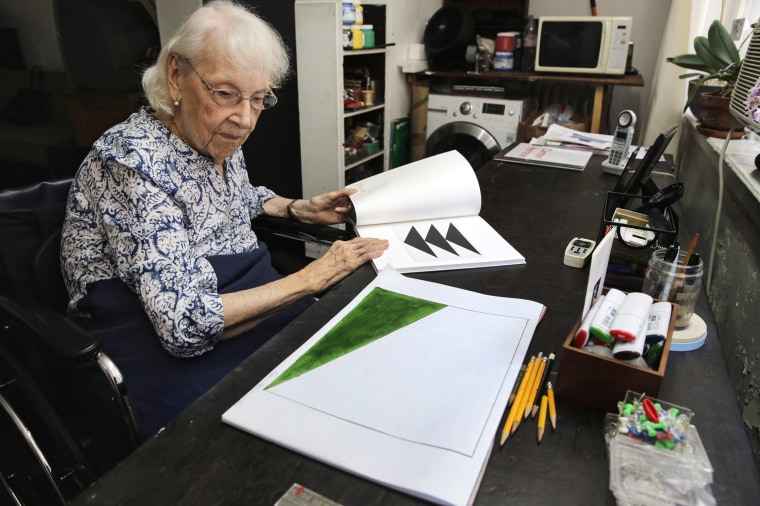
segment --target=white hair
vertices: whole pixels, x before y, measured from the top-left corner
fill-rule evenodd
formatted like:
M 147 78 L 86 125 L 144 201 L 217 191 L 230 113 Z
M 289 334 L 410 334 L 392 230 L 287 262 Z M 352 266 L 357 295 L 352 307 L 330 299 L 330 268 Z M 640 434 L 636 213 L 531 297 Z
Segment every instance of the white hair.
M 155 64 L 144 71 L 142 81 L 145 96 L 151 106 L 158 112 L 173 116 L 174 107 L 169 88 L 167 64 L 170 54 L 176 54 L 194 65 L 205 59 L 220 59 L 234 69 L 257 72 L 267 77 L 272 88 L 278 88 L 289 73 L 290 57 L 279 33 L 267 22 L 247 8 L 231 0 L 213 0 L 194 11 L 173 36 L 162 48 Z

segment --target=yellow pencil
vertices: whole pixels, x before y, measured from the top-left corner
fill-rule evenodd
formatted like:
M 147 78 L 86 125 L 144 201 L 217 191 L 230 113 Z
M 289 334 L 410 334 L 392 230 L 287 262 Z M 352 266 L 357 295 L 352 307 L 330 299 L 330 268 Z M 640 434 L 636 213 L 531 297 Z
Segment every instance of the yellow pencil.
M 537 423 L 538 427 L 538 443 L 540 444 L 544 435 L 547 409 L 548 397 L 547 395 L 543 395 L 541 399 L 540 406 L 538 421 Z
M 511 433 L 511 429 L 517 414 L 522 404 L 521 400 L 525 396 L 525 392 L 535 364 L 536 358 L 534 355 L 530 360 L 526 368 L 523 380 L 520 385 L 514 402 L 512 405 L 505 423 L 501 434 L 500 445 L 503 445 Z
M 551 382 L 547 382 L 547 393 L 549 409 L 549 415 L 553 431 L 556 429 L 556 409 L 554 395 L 553 387 Z
M 538 363 L 538 371 L 533 381 L 533 384 L 531 388 L 529 397 L 527 398 L 527 402 L 524 408 L 524 414 L 523 418 L 526 419 L 530 414 L 533 406 L 536 401 L 539 390 L 543 377 L 543 373 L 546 367 L 548 358 L 543 356 L 542 361 Z
M 538 405 L 541 397 L 545 395 L 546 381 L 550 374 L 555 357 L 555 355 L 552 351 L 548 356 L 547 362 L 543 372 L 542 377 L 539 384 L 539 393 L 534 400 L 533 406 L 531 409 L 531 417 L 534 418 L 539 409 Z
M 511 431 L 513 433 L 517 430 L 523 418 L 523 414 L 528 404 L 532 389 L 533 384 L 539 371 L 540 366 L 543 362 L 543 356 L 542 352 L 539 352 L 534 363 L 529 375 L 526 375 L 523 381 L 526 385 L 523 395 L 520 399 L 516 399 L 514 407 L 517 411 L 514 420 Z

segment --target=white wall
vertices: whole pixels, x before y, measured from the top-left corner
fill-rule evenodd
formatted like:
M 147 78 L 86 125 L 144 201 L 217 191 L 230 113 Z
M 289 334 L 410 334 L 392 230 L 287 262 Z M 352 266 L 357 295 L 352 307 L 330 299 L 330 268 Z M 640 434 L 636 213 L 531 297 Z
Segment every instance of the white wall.
M 625 109 L 631 109 L 637 113 L 638 125 L 645 125 L 652 79 L 656 66 L 662 35 L 666 29 L 666 23 L 672 0 L 606 0 L 597 3 L 597 15 L 602 16 L 632 16 L 634 20 L 631 39 L 634 43 L 633 66 L 637 68 L 644 78 L 645 87 L 614 87 L 610 110 L 610 131 L 614 130 L 614 125 L 618 112 Z M 588 0 L 530 0 L 530 13 L 536 16 L 547 15 L 590 15 L 590 4 Z
M 442 0 L 420 0 L 406 1 L 392 0 L 391 5 L 391 32 L 387 39 L 396 43 L 396 45 L 388 48 L 388 58 L 391 63 L 392 77 L 389 82 L 390 90 L 393 96 L 389 110 L 390 118 L 394 119 L 410 115 L 411 93 L 406 76 L 397 65 L 407 59 L 409 45 L 422 43 L 425 28 L 429 19 L 442 5 Z
M 189 15 L 195 10 L 203 4 L 202 0 L 155 0 L 157 13 L 161 44 L 164 45 Z

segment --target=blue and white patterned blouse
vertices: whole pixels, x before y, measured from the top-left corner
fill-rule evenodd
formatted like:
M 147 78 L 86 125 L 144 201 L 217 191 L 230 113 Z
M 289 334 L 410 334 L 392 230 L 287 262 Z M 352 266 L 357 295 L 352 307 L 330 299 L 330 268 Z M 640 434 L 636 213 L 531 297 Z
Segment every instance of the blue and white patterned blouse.
M 247 252 L 258 247 L 257 237 L 251 229 L 250 220 L 263 213 L 263 203 L 276 195 L 270 189 L 251 186 L 241 149 L 226 160 L 226 183 L 211 159 L 196 152 L 175 136 L 144 108 L 106 132 L 96 142 L 76 174 L 69 197 L 61 247 L 63 273 L 71 300 L 69 308 L 72 315 L 83 316 L 76 305 L 86 293 L 88 284 L 118 277 L 137 293 L 165 349 L 175 357 L 197 356 L 211 349 L 223 331 L 223 310 L 214 271 L 205 256 Z

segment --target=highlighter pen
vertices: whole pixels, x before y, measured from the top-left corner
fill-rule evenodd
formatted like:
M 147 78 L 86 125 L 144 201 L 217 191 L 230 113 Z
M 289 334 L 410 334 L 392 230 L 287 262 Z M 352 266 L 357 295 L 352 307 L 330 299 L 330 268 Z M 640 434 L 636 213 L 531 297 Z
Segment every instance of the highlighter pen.
M 643 351 L 643 343 L 645 339 L 648 317 L 653 300 L 650 295 L 639 292 L 633 292 L 627 294 L 612 324 L 610 335 L 616 339 L 623 341 L 635 341 L 638 335 L 644 333 L 641 346 Z
M 642 356 L 644 351 L 648 323 L 646 319 L 642 320 L 640 330 L 636 333 L 634 341 L 625 341 L 617 340 L 613 348 L 613 357 L 620 360 L 633 360 Z
M 595 339 L 610 344 L 614 343 L 614 339 L 610 334 L 610 329 L 613 321 L 626 297 L 625 293 L 620 290 L 612 288 L 607 292 L 603 303 L 598 310 L 590 326 L 590 332 Z
M 648 322 L 646 333 L 646 343 L 651 345 L 666 339 L 671 318 L 672 306 L 669 302 L 660 301 L 652 304 L 649 311 Z
M 588 342 L 590 336 L 589 327 L 590 329 L 590 324 L 594 317 L 605 296 L 606 295 L 601 295 L 588 311 L 579 328 L 573 340 L 573 345 L 578 348 L 583 348 Z

